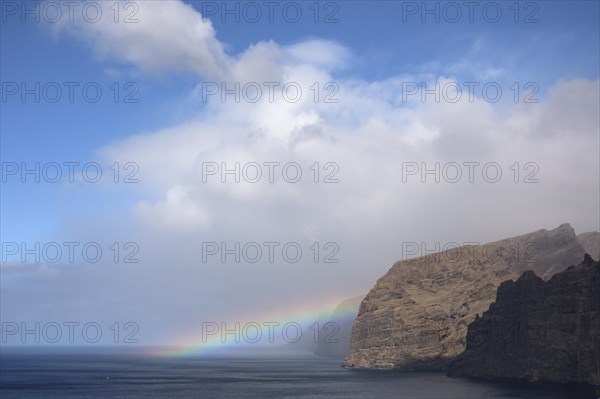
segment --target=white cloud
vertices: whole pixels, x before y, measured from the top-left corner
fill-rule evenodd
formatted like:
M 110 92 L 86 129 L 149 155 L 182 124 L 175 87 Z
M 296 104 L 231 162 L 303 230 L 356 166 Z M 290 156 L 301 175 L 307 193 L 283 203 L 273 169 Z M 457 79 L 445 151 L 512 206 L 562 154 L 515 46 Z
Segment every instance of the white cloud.
M 229 62 L 221 44 L 215 37 L 215 32 L 210 21 L 203 21 L 201 15 L 190 6 L 178 1 L 149 1 L 137 3 L 137 11 L 131 16 L 130 23 L 126 23 L 124 14 L 118 23 L 114 22 L 114 2 L 97 2 L 102 8 L 102 17 L 95 24 L 84 20 L 84 13 L 74 13 L 77 17 L 74 23 L 63 17 L 53 28 L 57 33 L 65 32 L 83 41 L 90 46 L 99 57 L 132 64 L 145 72 L 156 74 L 168 71 L 177 71 L 192 72 L 208 78 L 221 78 Z M 119 1 L 119 7 L 122 11 L 125 4 L 133 2 Z M 129 8 L 121 13 L 129 15 L 134 9 Z
M 295 61 L 301 64 L 308 64 L 327 69 L 331 69 L 342 68 L 348 64 L 351 56 L 350 51 L 346 48 L 332 41 L 327 41 L 314 39 L 301 42 L 288 47 L 287 51 Z
M 207 80 L 252 82 L 281 81 L 285 72 L 279 69 L 280 62 L 285 59 L 289 67 L 291 59 L 299 67 L 310 65 L 316 68 L 335 69 L 345 66 L 350 56 L 349 50 L 335 42 L 316 39 L 302 42 L 283 48 L 270 41 L 261 42 L 251 46 L 236 58 L 226 54 L 223 44 L 216 37 L 216 33 L 209 19 L 203 19 L 202 15 L 191 6 L 180 1 L 154 1 L 134 2 L 119 0 L 121 12 L 128 15 L 134 10 L 130 23 L 114 22 L 115 2 L 98 2 L 102 9 L 102 18 L 91 24 L 85 17 L 85 13 L 75 13 L 74 23 L 65 18 L 50 26 L 56 34 L 67 34 L 84 42 L 101 58 L 129 64 L 147 73 L 156 74 L 167 72 L 192 72 Z M 136 4 L 136 9 L 131 8 L 131 4 Z M 69 15 L 66 7 L 63 14 Z
M 596 219 L 598 161 L 595 156 L 581 157 L 585 152 L 598 147 L 598 136 L 594 134 L 597 82 L 577 81 L 558 85 L 551 96 L 530 110 L 531 105 L 515 106 L 507 119 L 501 117 L 491 104 L 479 99 L 472 103 L 465 99 L 458 103 L 435 103 L 396 105 L 383 93 L 381 98 L 368 88 L 373 84 L 354 85 L 342 101 L 328 109 L 328 104 L 315 104 L 307 100 L 295 105 L 284 102 L 237 105 L 217 103 L 194 123 L 139 137 L 105 148 L 105 155 L 117 159 L 136 159 L 154 185 L 158 182 L 149 176 L 170 176 L 161 181 L 160 190 L 169 194 L 176 187 L 186 187 L 186 193 L 196 193 L 206 201 L 202 204 L 216 220 L 233 220 L 230 232 L 246 231 L 248 218 L 265 229 L 280 224 L 279 214 L 289 212 L 288 221 L 320 226 L 334 235 L 342 234 L 353 225 L 373 225 L 388 230 L 408 219 L 417 224 L 416 214 L 436 214 L 435 206 L 439 201 L 466 204 L 460 212 L 443 216 L 448 224 L 479 217 L 497 207 L 506 206 L 507 198 L 525 195 L 531 198 L 531 204 L 525 211 L 520 204 L 508 208 L 510 212 L 526 211 L 533 230 L 551 215 L 557 222 L 576 219 L 592 230 Z M 236 163 L 269 162 L 299 162 L 307 178 L 298 184 L 285 183 L 280 177 L 275 184 L 258 183 L 222 184 L 218 175 L 203 183 L 199 177 L 202 162 L 226 162 L 230 168 Z M 505 177 L 496 185 L 484 182 L 479 169 L 476 184 L 465 184 L 466 174 L 459 190 L 452 183 L 424 184 L 416 177 L 409 183 L 402 183 L 402 162 L 427 162 L 431 168 L 434 162 L 468 162 L 495 162 L 501 165 Z M 328 186 L 311 184 L 312 172 L 307 168 L 317 161 L 323 163 L 330 161 L 338 163 L 340 183 Z M 517 163 L 535 162 L 539 167 L 540 183 L 529 187 L 514 183 L 510 166 Z M 560 182 L 569 175 L 573 185 L 590 197 L 585 209 L 575 209 L 567 202 L 561 200 Z M 149 221 L 161 217 L 160 212 L 173 212 L 157 205 L 146 209 Z M 341 210 L 335 229 L 325 221 Z M 370 93 L 371 107 L 359 107 L 365 100 L 364 93 Z M 184 213 L 193 205 L 192 201 L 180 205 Z M 164 195 L 171 207 L 178 207 L 178 202 L 167 200 L 171 194 Z M 503 218 L 492 217 L 489 223 L 501 223 Z M 570 113 L 575 108 L 580 110 L 575 119 Z M 577 126 L 577 136 L 572 135 L 573 126 Z M 346 88 L 345 82 L 340 82 L 341 92 Z M 425 225 L 434 226 L 430 220 Z
M 136 205 L 135 211 L 138 217 L 146 221 L 150 220 L 154 227 L 160 229 L 168 228 L 180 231 L 186 231 L 195 228 L 199 226 L 203 228 L 209 227 L 212 220 L 211 215 L 204 204 L 200 200 L 200 196 L 190 187 L 174 186 L 168 190 L 164 199 L 152 205 L 150 205 L 145 202 L 141 202 Z

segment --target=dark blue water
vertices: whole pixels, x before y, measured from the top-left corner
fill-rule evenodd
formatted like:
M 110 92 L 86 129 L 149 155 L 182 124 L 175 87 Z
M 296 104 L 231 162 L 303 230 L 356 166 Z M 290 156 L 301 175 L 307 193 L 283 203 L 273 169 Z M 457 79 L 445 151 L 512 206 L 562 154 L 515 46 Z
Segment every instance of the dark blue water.
M 450 378 L 440 373 L 347 370 L 339 367 L 339 361 L 314 357 L 253 359 L 249 358 L 179 359 L 154 358 L 125 355 L 3 354 L 0 360 L 0 395 L 1 399 L 18 398 L 228 398 L 391 398 L 415 399 L 520 398 L 559 399 L 594 398 L 593 389 L 588 390 L 523 383 L 519 384 L 505 384 Z

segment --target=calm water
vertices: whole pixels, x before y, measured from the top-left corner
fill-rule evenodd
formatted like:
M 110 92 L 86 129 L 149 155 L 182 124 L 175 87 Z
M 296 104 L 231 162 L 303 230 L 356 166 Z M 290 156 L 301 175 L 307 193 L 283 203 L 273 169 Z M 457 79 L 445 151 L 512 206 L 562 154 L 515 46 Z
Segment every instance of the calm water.
M 255 359 L 245 358 L 188 359 L 166 359 L 118 355 L 33 355 L 3 354 L 1 359 L 0 394 L 1 399 L 18 398 L 222 398 L 397 398 L 413 399 L 522 398 L 559 399 L 594 398 L 593 392 L 528 384 L 509 385 L 450 378 L 441 373 L 403 372 L 381 372 L 340 369 L 339 361 L 314 357 Z

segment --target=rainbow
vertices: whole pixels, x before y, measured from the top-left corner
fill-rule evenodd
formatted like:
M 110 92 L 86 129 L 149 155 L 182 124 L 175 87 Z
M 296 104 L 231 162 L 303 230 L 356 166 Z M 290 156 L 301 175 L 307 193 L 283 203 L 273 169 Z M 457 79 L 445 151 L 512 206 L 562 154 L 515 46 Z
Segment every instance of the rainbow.
M 231 334 L 224 339 L 219 332 L 205 337 L 201 328 L 185 334 L 175 340 L 175 344 L 167 347 L 150 349 L 148 354 L 153 356 L 168 357 L 193 357 L 212 356 L 231 352 L 240 349 L 263 348 L 267 345 L 273 347 L 284 344 L 286 341 L 282 339 L 282 328 L 289 323 L 297 323 L 304 331 L 317 322 L 328 321 L 330 315 L 336 310 L 336 317 L 355 317 L 356 308 L 349 306 L 338 307 L 341 303 L 351 296 L 338 297 L 323 300 L 303 303 L 277 310 L 258 316 L 251 317 L 247 315 L 236 319 L 213 321 L 220 326 L 223 322 L 228 329 L 233 329 L 236 322 L 243 326 L 249 323 L 256 323 L 263 328 L 263 338 L 256 343 L 246 342 L 241 338 L 238 343 Z M 275 334 L 275 341 L 270 344 L 266 337 L 268 333 L 268 327 L 263 323 L 280 323 L 273 327 Z M 252 329 L 252 333 L 247 335 L 255 336 L 256 329 Z M 297 333 L 290 333 L 291 339 L 295 337 Z

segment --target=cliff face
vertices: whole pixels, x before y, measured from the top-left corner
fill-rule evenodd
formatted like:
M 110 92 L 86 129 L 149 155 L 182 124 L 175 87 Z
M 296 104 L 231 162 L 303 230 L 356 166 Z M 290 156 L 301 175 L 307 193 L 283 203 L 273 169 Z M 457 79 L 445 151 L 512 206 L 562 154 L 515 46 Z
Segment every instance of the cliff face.
M 353 327 L 349 353 L 343 363 L 343 367 L 384 368 L 447 369 L 449 361 L 465 350 L 467 327 L 475 318 L 476 314 L 483 314 L 495 298 L 497 289 L 501 282 L 510 279 L 515 279 L 526 270 L 532 269 L 538 275 L 546 279 L 581 260 L 585 252 L 570 225 L 564 224 L 553 230 L 543 230 L 485 245 L 467 246 L 432 255 L 397 262 L 376 284 L 362 302 Z
M 546 283 L 531 271 L 525 272 L 516 282 L 510 281 L 502 283 L 498 290 L 496 302 L 491 304 L 489 310 L 469 326 L 467 336 L 467 349 L 451 364 L 450 375 L 457 375 L 496 378 L 517 378 L 558 382 L 570 382 L 600 385 L 600 264 L 587 255 L 584 262 L 555 275 Z
M 300 338 L 298 341 L 287 343 L 282 349 L 288 351 L 310 352 L 321 357 L 343 358 L 348 352 L 353 323 L 358 311 L 359 306 L 365 295 L 347 299 L 338 304 L 334 310 L 321 312 L 316 320 L 320 329 L 316 332 L 314 324 L 303 330 Z
M 587 253 L 591 255 L 593 259 L 600 259 L 600 232 L 594 231 L 596 232 L 588 232 L 580 234 L 577 237 L 578 240 L 583 247 Z
M 359 306 L 365 295 L 349 299 L 341 303 L 334 311 L 329 320 L 328 324 L 322 324 L 319 333 L 319 342 L 314 352 L 317 356 L 343 358 L 348 353 L 353 323 L 358 311 Z

